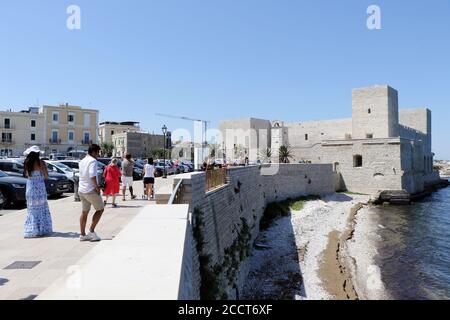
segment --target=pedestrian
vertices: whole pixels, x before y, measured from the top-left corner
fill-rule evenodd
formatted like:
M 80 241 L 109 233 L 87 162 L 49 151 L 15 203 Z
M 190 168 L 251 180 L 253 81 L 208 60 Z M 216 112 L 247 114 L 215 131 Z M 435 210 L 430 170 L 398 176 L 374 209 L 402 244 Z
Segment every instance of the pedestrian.
M 96 234 L 95 229 L 99 222 L 104 211 L 104 204 L 101 195 L 101 191 L 97 179 L 98 163 L 96 162 L 101 150 L 98 145 L 94 144 L 89 147 L 88 154 L 79 164 L 79 195 L 82 206 L 82 213 L 80 219 L 80 228 L 81 232 L 80 241 L 101 241 L 100 237 Z M 92 205 L 95 210 L 90 228 L 88 234 L 85 233 L 87 219 Z
M 155 169 L 154 162 L 153 158 L 149 158 L 147 163 L 144 167 L 144 180 L 145 190 L 147 197 L 148 201 L 154 198 L 154 191 L 155 175 L 154 177 Z
M 105 198 L 104 204 L 106 205 L 108 201 L 109 196 L 112 196 L 112 207 L 117 208 L 116 200 L 116 196 L 120 191 L 120 184 L 121 172 L 117 165 L 118 161 L 114 158 L 111 162 L 105 169 L 103 174 L 105 182 L 105 188 L 103 194 Z
M 132 159 L 131 154 L 127 153 L 124 160 L 122 162 L 122 185 L 123 197 L 123 201 L 126 201 L 126 191 L 127 187 L 129 188 L 131 199 L 135 199 L 136 197 L 133 192 L 133 181 L 134 163 Z
M 45 181 L 48 177 L 48 172 L 45 162 L 40 159 L 40 150 L 38 146 L 32 146 L 23 153 L 26 158 L 24 164 L 24 176 L 28 178 L 26 186 L 27 215 L 24 228 L 24 238 L 35 238 L 49 235 L 53 233 L 51 216 L 47 200 L 47 194 Z

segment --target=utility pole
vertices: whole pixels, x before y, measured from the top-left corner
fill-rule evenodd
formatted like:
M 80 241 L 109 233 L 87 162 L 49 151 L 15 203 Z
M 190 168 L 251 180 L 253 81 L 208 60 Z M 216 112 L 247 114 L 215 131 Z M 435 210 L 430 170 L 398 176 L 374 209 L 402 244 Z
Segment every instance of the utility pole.
M 156 113 L 156 116 L 177 119 L 194 122 L 194 124 L 201 124 L 201 145 L 200 152 L 198 152 L 198 147 L 195 140 L 196 131 L 194 126 L 194 166 L 196 170 L 200 170 L 202 164 L 203 163 L 199 162 L 204 160 L 204 150 L 207 146 L 207 125 L 211 122 L 207 120 L 195 119 L 191 118 L 182 116 L 178 116 Z

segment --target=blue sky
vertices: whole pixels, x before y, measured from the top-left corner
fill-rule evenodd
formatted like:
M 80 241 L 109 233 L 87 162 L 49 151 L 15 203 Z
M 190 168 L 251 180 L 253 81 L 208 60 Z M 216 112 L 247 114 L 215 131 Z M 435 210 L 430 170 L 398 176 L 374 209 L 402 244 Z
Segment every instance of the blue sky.
M 63 102 L 101 109 L 100 120 L 139 120 L 145 130 L 159 131 L 164 122 L 171 128 L 192 127 L 191 123 L 155 117 L 154 113 L 159 112 L 211 120 L 216 126 L 219 119 L 249 116 L 270 119 L 297 121 L 351 117 L 351 88 L 374 84 L 389 84 L 400 91 L 400 107 L 428 107 L 433 110 L 434 148 L 437 158 L 450 158 L 449 126 L 450 66 L 450 0 L 416 1 L 344 0 L 340 1 L 260 0 L 134 0 L 126 1 L 86 0 L 58 1 L 0 0 L 0 108 L 20 109 L 37 104 L 55 104 Z M 382 14 L 382 30 L 369 31 L 366 26 L 367 7 L 372 4 L 380 5 Z M 70 31 L 66 28 L 66 8 L 72 4 L 80 5 L 82 30 Z

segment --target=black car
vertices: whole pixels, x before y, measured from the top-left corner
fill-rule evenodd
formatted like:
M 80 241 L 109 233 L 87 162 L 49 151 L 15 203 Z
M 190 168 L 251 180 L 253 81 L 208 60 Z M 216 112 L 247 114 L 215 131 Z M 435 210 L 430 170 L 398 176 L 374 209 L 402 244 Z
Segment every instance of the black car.
M 53 172 L 49 172 L 49 177 L 45 180 L 46 184 L 47 194 L 51 197 L 57 197 L 61 196 L 64 192 L 69 192 L 70 186 L 70 182 L 64 174 L 57 173 Z M 5 172 L 9 176 L 23 177 L 24 171 L 23 159 L 0 159 L 0 170 Z
M 0 209 L 12 205 L 19 205 L 25 202 L 26 200 L 25 196 L 27 179 L 22 177 L 12 176 L 7 175 L 4 171 L 0 171 L 0 197 L 3 201 L 0 204 Z

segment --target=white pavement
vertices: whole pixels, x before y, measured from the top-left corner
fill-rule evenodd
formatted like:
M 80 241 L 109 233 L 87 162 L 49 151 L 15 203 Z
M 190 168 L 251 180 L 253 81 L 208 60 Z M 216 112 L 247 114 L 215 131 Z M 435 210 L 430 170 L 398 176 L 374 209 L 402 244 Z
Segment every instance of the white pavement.
M 141 211 L 113 241 L 101 243 L 92 250 L 73 266 L 67 274 L 55 282 L 37 298 L 41 300 L 151 300 L 177 300 L 179 296 L 185 239 L 187 225 L 188 205 L 160 205 L 144 207 Z
M 23 226 L 26 215 L 26 209 L 10 212 L 0 218 L 0 300 L 9 299 L 31 299 L 38 295 L 60 277 L 66 273 L 68 268 L 76 263 L 76 262 L 100 243 L 79 242 L 79 216 L 81 209 L 81 204 L 73 201 L 73 197 L 68 197 L 60 200 L 49 201 L 50 208 L 52 215 L 54 234 L 50 237 L 34 239 L 23 239 Z M 119 208 L 115 209 L 108 205 L 97 229 L 99 236 L 103 239 L 103 243 L 111 242 L 119 233 L 141 210 L 145 206 L 152 205 L 147 201 L 138 199 L 131 201 L 122 202 L 121 197 L 117 197 Z M 15 261 L 41 261 L 33 269 L 4 269 Z M 142 194 L 142 182 L 136 182 L 135 188 L 139 199 Z

